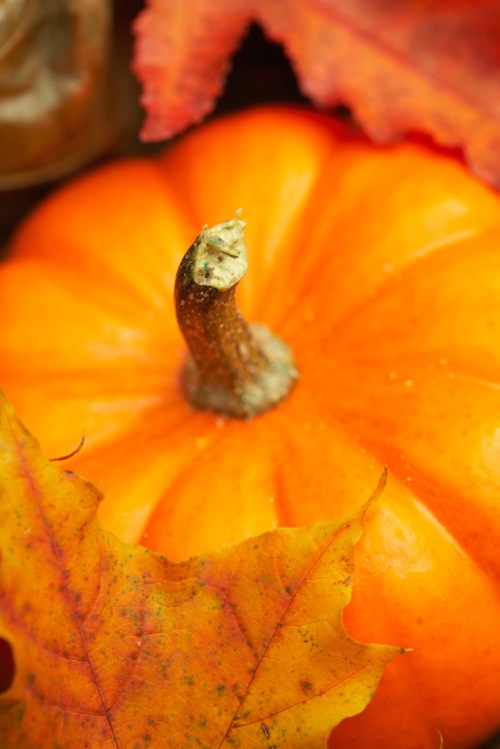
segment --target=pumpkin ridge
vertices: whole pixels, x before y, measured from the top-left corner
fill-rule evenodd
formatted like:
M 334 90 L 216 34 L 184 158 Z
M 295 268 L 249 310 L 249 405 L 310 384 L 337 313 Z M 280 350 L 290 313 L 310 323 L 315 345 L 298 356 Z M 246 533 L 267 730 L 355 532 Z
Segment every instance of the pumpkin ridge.
M 141 543 L 153 550 L 169 556 L 164 536 L 158 537 L 153 531 L 154 527 L 168 528 L 170 524 L 168 519 L 176 510 L 183 501 L 184 493 L 184 488 L 203 455 L 207 455 L 209 450 L 213 450 L 217 452 L 224 438 L 223 430 L 214 428 L 210 431 L 205 431 L 202 438 L 204 442 L 201 452 L 189 457 L 183 465 L 179 465 L 177 469 L 170 479 L 168 485 L 164 487 L 162 494 L 157 498 L 141 535 Z M 196 550 L 197 555 L 213 550 L 208 548 Z M 174 555 L 174 561 L 178 558 Z
M 455 544 L 458 549 L 481 570 L 483 575 L 490 580 L 493 574 L 496 581 L 493 587 L 500 603 L 500 566 L 491 566 L 491 554 L 486 558 L 484 544 L 478 551 L 475 532 L 470 535 L 471 527 L 469 522 L 460 519 L 457 509 L 459 505 L 466 506 L 469 501 L 469 493 L 460 491 L 460 483 L 451 487 L 446 485 L 445 480 L 435 475 L 429 475 L 429 471 L 418 464 L 410 455 L 406 454 L 403 461 L 402 450 L 395 444 L 388 441 L 381 443 L 373 436 L 365 434 L 361 439 L 374 456 L 387 463 L 390 474 L 422 507 L 439 527 L 444 535 Z M 485 507 L 485 523 L 482 533 L 483 538 L 487 534 L 491 519 L 491 508 Z M 453 506 L 447 511 L 448 506 L 432 497 L 454 496 Z M 456 499 L 461 497 L 461 502 L 456 503 Z
M 342 333 L 360 316 L 366 313 L 370 308 L 378 303 L 395 288 L 399 287 L 408 278 L 415 274 L 416 269 L 429 262 L 439 254 L 451 251 L 455 254 L 460 245 L 487 235 L 493 230 L 489 229 L 481 232 L 462 233 L 460 240 L 445 241 L 438 243 L 434 243 L 431 252 L 416 253 L 405 264 L 394 270 L 370 289 L 368 293 L 343 312 L 340 317 L 332 318 L 328 328 L 322 323 L 320 315 L 316 314 L 315 319 L 320 321 L 320 325 L 310 327 L 310 334 L 307 345 L 320 347 L 325 343 L 329 344 L 331 339 L 342 340 Z M 308 305 L 307 294 L 301 299 L 301 308 L 291 313 L 289 309 L 285 309 L 283 313 L 284 323 L 280 333 L 290 341 L 293 348 L 293 339 L 300 334 L 300 327 L 303 327 L 302 308 Z M 308 293 L 314 300 L 315 294 Z

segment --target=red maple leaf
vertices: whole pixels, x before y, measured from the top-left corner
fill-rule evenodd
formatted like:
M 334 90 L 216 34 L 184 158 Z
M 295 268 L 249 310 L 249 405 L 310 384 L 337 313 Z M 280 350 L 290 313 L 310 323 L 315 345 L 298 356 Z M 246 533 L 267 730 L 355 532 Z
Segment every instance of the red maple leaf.
M 222 91 L 232 56 L 251 22 L 258 23 L 271 39 L 282 44 L 294 67 L 303 92 L 317 105 L 325 108 L 341 102 L 349 105 L 360 123 L 375 141 L 387 141 L 410 131 L 426 131 L 441 145 L 462 147 L 474 171 L 491 183 L 500 184 L 500 31 L 500 6 L 497 0 L 352 0 L 217 0 L 148 0 L 148 6 L 134 24 L 137 38 L 134 67 L 144 86 L 142 101 L 148 113 L 142 135 L 147 141 L 170 137 L 209 114 Z

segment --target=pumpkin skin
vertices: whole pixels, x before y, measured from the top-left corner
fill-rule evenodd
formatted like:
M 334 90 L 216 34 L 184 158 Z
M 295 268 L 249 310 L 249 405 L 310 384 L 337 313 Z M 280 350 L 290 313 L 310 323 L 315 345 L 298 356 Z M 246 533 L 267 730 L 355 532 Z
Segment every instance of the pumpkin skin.
M 500 199 L 450 158 L 412 143 L 378 149 L 325 117 L 299 110 L 264 108 L 230 116 L 194 131 L 159 158 L 110 164 L 64 187 L 39 207 L 17 232 L 0 274 L 0 382 L 51 458 L 68 453 L 86 433 L 86 446 L 67 464 L 98 484 L 106 496 L 100 512 L 105 525 L 126 541 L 139 541 L 176 559 L 224 546 L 281 525 L 299 525 L 335 517 L 365 502 L 386 464 L 391 475 L 384 495 L 368 512 L 365 534 L 357 547 L 353 598 L 345 613 L 346 628 L 355 638 L 413 648 L 388 666 L 373 700 L 363 714 L 343 722 L 331 735 L 332 748 L 437 749 L 442 734 L 446 748 L 472 749 L 500 724 L 500 583 Z M 301 381 L 279 407 L 248 422 L 194 410 L 183 398 L 180 375 L 186 351 L 173 314 L 172 292 L 177 265 L 203 224 L 215 224 L 232 216 L 243 207 L 250 269 L 238 289 L 239 304 L 247 320 L 264 322 L 294 349 Z

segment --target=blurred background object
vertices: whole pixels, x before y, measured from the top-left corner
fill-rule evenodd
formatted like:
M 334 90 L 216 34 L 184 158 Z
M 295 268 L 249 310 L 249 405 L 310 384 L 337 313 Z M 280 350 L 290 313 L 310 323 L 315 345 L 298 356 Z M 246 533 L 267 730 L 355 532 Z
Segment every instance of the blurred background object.
M 73 170 L 76 166 L 89 160 L 103 149 L 112 137 L 114 128 L 113 115 L 106 86 L 110 61 L 111 7 L 107 0 L 5 0 L 0 6 L 0 189 L 10 189 L 42 182 Z
M 0 4 L 0 238 L 4 239 L 10 230 L 38 198 L 46 192 L 49 183 L 73 173 L 97 158 L 115 138 L 118 123 L 115 89 L 112 83 L 112 4 L 110 0 L 3 0 Z
M 37 201 L 61 182 L 97 162 L 132 154 L 153 153 L 164 147 L 165 143 L 140 143 L 139 134 L 144 115 L 139 104 L 140 86 L 130 69 L 133 46 L 132 23 L 144 6 L 143 0 L 0 0 L 0 249 L 16 225 Z M 253 104 L 271 101 L 306 102 L 299 92 L 293 71 L 280 46 L 269 42 L 257 26 L 252 26 L 241 48 L 234 57 L 225 92 L 212 116 Z

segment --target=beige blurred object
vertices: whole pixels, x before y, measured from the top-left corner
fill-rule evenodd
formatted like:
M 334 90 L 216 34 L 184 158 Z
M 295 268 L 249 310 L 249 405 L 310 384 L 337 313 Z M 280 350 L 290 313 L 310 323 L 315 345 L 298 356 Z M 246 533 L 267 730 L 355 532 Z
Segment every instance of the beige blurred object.
M 10 190 L 42 183 L 68 174 L 95 158 L 113 139 L 116 128 L 110 81 L 111 25 L 111 3 L 106 0 L 0 0 L 0 190 Z

